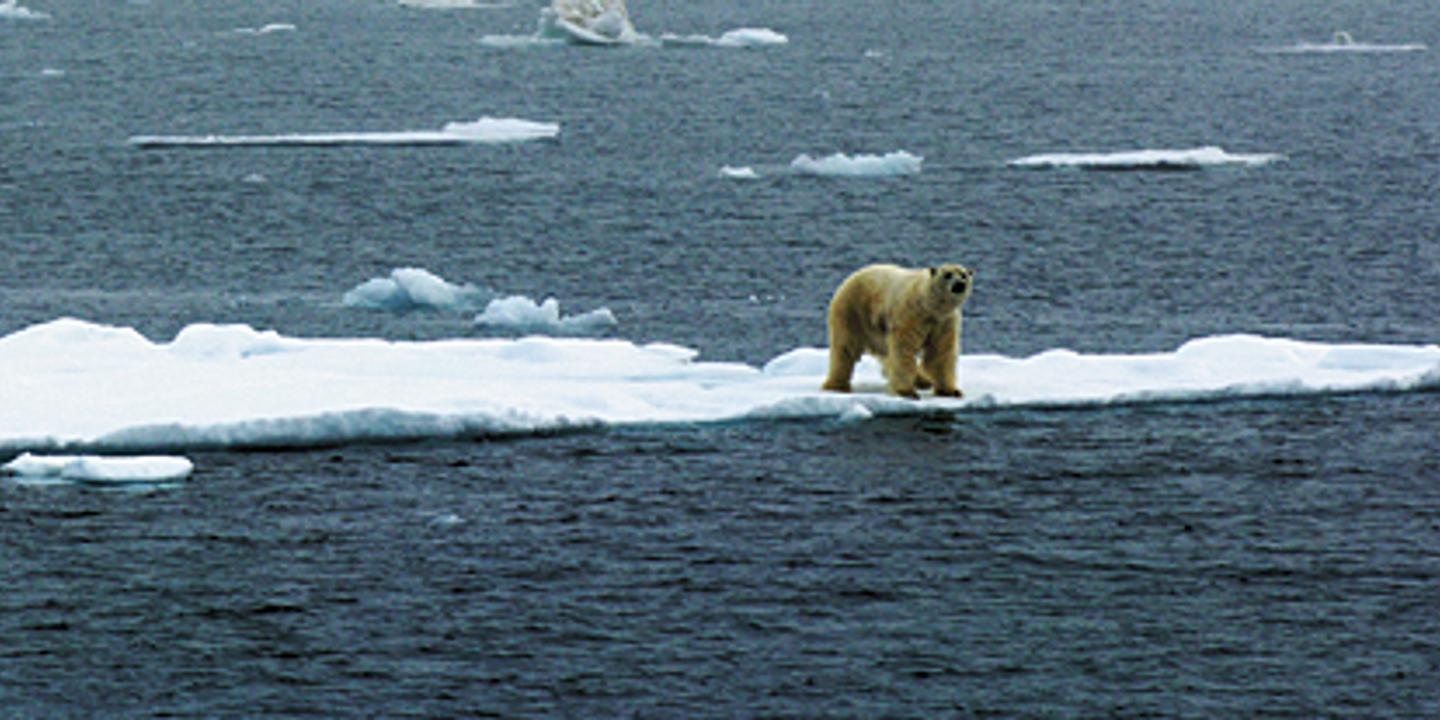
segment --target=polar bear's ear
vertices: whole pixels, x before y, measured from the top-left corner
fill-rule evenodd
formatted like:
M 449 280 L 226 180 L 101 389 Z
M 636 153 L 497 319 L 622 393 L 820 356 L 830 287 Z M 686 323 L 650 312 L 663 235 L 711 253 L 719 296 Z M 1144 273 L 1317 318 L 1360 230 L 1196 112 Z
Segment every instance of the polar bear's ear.
M 930 277 L 934 277 L 937 273 L 939 268 L 932 266 L 928 268 Z

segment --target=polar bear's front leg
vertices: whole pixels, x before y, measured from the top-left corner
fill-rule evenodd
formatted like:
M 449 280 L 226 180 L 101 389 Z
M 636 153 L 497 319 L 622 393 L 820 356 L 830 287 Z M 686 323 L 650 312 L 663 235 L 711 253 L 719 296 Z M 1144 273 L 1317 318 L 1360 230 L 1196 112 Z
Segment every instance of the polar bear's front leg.
M 898 396 L 915 399 L 919 397 L 916 387 L 918 371 L 916 360 L 919 344 L 911 338 L 907 328 L 896 327 L 887 338 L 887 351 L 883 367 L 890 392 Z

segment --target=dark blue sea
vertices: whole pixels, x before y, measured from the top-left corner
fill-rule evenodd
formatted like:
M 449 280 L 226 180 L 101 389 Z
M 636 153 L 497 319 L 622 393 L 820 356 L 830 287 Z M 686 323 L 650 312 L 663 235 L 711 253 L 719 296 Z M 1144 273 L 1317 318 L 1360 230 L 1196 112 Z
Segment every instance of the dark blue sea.
M 695 347 L 705 359 L 760 364 L 795 347 L 823 346 L 829 293 L 848 272 L 868 262 L 964 263 L 978 272 L 965 323 L 965 352 L 1022 356 L 1058 347 L 1089 353 L 1168 352 L 1189 339 L 1236 332 L 1338 343 L 1431 344 L 1440 337 L 1440 6 L 1423 0 L 1367 1 L 630 0 L 640 32 L 717 35 L 742 26 L 774 29 L 790 42 L 762 47 L 486 45 L 483 36 L 532 34 L 539 2 L 442 12 L 381 0 L 186 2 L 178 0 L 23 0 L 41 19 L 0 18 L 0 337 L 62 316 L 132 328 L 161 341 L 193 322 L 243 323 L 293 336 L 431 340 L 482 335 L 465 314 L 363 311 L 340 302 L 346 290 L 398 267 L 426 268 L 450 281 L 616 313 L 615 338 Z M 1440 396 L 1425 390 L 1060 408 L 993 409 L 859 422 L 763 421 L 644 426 L 402 443 L 190 452 L 197 471 L 185 483 L 134 490 L 0 481 L 0 717 L 1440 717 Z M 559 123 L 557 139 L 506 145 L 136 148 L 132 136 L 425 130 L 487 116 Z M 1006 164 L 1029 154 L 1208 147 L 1285 156 L 1279 162 L 1184 172 L 1028 170 Z M 795 156 L 903 151 L 924 157 L 923 172 L 905 177 L 814 178 L 783 171 Z M 1421 52 L 1265 52 L 1327 40 L 1339 29 L 1366 43 L 1428 45 Z M 759 180 L 724 179 L 723 166 L 755 166 Z

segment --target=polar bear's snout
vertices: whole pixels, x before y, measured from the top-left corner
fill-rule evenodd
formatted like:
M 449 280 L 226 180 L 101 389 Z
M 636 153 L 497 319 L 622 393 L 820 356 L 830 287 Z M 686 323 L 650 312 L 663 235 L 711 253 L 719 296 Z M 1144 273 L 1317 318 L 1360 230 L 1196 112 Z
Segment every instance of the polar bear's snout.
M 966 279 L 960 278 L 953 282 L 951 286 L 951 290 L 952 294 L 960 295 L 966 292 L 968 283 Z

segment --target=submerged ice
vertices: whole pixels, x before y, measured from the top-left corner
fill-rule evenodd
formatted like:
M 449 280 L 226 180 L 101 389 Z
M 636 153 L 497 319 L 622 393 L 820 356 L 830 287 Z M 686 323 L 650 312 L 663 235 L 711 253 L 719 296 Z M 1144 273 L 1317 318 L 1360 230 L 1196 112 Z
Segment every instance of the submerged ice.
M 537 337 L 400 342 L 370 338 L 302 340 L 238 325 L 192 325 L 170 342 L 153 342 L 133 330 L 63 318 L 0 337 L 0 453 L 27 450 L 174 450 L 197 447 L 300 446 L 361 441 L 535 432 L 617 424 L 729 421 L 748 418 L 821 417 L 856 421 L 874 415 L 964 411 L 967 407 L 1083 405 L 1352 391 L 1396 391 L 1440 387 L 1440 347 L 1321 343 L 1243 335 L 1201 338 L 1165 354 L 1087 355 L 1059 349 L 1024 358 L 983 355 L 964 356 L 959 367 L 965 400 L 927 398 L 919 403 L 885 395 L 878 367 L 869 359 L 858 368 L 855 395 L 821 392 L 828 354 L 821 348 L 798 348 L 762 366 L 699 360 L 694 350 L 667 344 L 638 344 L 622 340 Z

